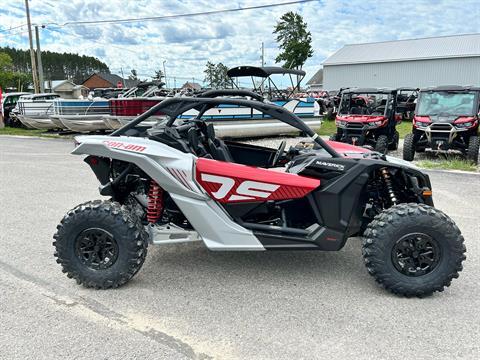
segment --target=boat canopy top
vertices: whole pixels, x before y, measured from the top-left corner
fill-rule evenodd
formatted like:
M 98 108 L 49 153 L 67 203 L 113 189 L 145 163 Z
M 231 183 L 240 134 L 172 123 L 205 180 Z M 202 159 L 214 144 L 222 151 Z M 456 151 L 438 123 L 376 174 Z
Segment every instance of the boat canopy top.
M 227 75 L 232 78 L 233 77 L 261 77 L 266 78 L 272 75 L 277 74 L 289 74 L 296 75 L 304 77 L 306 73 L 303 70 L 289 69 L 281 67 L 272 67 L 274 66 L 266 67 L 243 66 L 240 66 L 229 69 L 227 72 Z
M 232 78 L 247 77 L 251 77 L 253 90 L 272 101 L 281 100 L 287 100 L 293 97 L 296 91 L 300 89 L 300 84 L 306 74 L 304 70 L 289 69 L 281 67 L 275 67 L 271 66 L 267 67 L 240 66 L 229 69 L 226 74 L 232 79 L 232 85 L 238 88 L 238 84 Z M 280 90 L 271 75 L 288 75 L 290 79 L 291 87 L 290 89 Z M 261 82 L 258 84 L 253 78 L 262 78 Z M 297 78 L 295 82 L 294 79 L 295 75 Z

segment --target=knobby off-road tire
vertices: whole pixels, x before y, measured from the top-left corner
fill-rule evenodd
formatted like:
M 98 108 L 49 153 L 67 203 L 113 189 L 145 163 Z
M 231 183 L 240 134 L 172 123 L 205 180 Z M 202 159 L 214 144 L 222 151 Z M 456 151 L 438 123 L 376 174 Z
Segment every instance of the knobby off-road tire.
M 412 133 L 408 134 L 407 134 L 404 140 L 403 149 L 403 159 L 407 161 L 414 161 L 415 151 L 414 136 Z
M 391 150 L 396 150 L 398 149 L 399 141 L 399 136 L 400 136 L 398 131 L 395 131 L 394 135 L 393 136 L 392 142 L 388 145 L 388 149 Z
M 467 155 L 467 159 L 473 163 L 477 165 L 478 161 L 480 148 L 480 138 L 477 136 L 470 136 L 468 144 Z
M 382 135 L 378 136 L 375 146 L 374 150 L 382 154 L 386 154 L 388 150 L 388 137 L 385 135 Z
M 365 263 L 369 273 L 386 289 L 398 295 L 423 297 L 429 295 L 436 291 L 441 291 L 450 285 L 452 279 L 458 277 L 458 273 L 462 270 L 462 262 L 466 259 L 465 252 L 464 239 L 455 223 L 444 213 L 432 207 L 422 204 L 398 204 L 377 215 L 364 232 L 363 247 L 362 251 Z
M 115 202 L 109 201 L 96 200 L 79 205 L 67 213 L 57 227 L 57 231 L 54 237 L 55 256 L 63 271 L 68 277 L 76 280 L 78 284 L 99 289 L 115 288 L 126 283 L 140 270 L 146 257 L 148 242 L 148 235 L 137 217 L 132 214 L 127 208 Z

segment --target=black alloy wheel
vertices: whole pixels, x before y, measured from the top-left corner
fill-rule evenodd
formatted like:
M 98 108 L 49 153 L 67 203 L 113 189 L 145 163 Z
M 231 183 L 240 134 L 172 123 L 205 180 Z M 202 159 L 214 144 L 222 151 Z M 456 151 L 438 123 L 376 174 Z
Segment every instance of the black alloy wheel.
M 94 270 L 101 270 L 109 268 L 114 264 L 118 257 L 118 245 L 111 233 L 99 228 L 90 228 L 82 231 L 77 237 L 75 243 L 75 254 L 81 263 Z
M 408 234 L 399 239 L 392 248 L 392 260 L 393 264 L 398 271 L 405 275 L 415 277 L 424 275 L 434 270 L 438 264 L 441 257 L 440 249 L 435 239 L 428 235 L 423 233 L 411 233 L 413 234 Z

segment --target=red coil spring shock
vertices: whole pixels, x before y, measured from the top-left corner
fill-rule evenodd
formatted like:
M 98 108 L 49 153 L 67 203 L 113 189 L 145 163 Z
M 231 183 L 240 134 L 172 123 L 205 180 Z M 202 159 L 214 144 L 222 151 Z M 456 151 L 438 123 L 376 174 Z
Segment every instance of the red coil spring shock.
M 147 219 L 149 223 L 156 223 L 159 219 L 162 213 L 163 207 L 163 189 L 153 180 L 151 180 L 149 190 L 148 196 L 147 215 Z

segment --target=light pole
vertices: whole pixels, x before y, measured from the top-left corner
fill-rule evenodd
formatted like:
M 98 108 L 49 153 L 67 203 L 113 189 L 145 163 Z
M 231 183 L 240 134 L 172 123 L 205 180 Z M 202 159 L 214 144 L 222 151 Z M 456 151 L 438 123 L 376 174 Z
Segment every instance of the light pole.
M 45 92 L 44 80 L 43 73 L 43 68 L 41 56 L 41 52 L 39 34 L 39 30 L 38 26 L 35 26 L 35 30 L 37 53 L 37 61 L 39 89 L 41 93 Z M 50 91 L 53 92 L 53 89 L 50 88 Z
M 25 0 L 25 5 L 27 21 L 28 30 L 31 60 L 32 71 L 32 75 L 34 87 L 34 92 L 38 94 L 40 90 L 39 86 L 38 75 L 36 65 L 35 55 L 33 47 L 32 31 L 31 27 L 30 14 L 28 0 Z
M 167 85 L 167 89 L 168 87 L 168 82 L 166 74 L 165 66 L 166 60 L 164 60 L 163 63 L 164 76 L 166 85 Z

